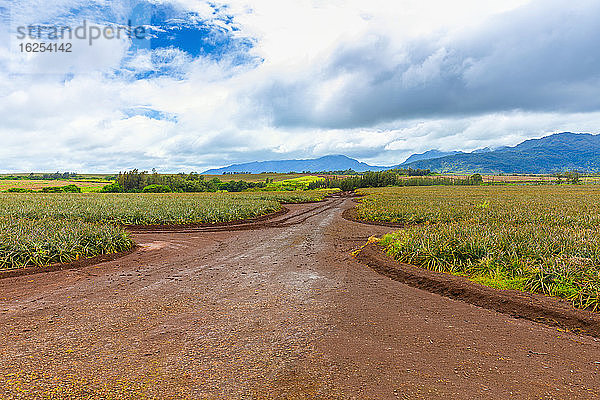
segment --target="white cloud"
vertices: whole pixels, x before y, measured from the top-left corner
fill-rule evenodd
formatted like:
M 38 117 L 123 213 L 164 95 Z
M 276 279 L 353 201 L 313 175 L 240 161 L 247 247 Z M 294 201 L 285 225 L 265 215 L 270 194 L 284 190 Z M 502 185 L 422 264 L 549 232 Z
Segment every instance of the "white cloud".
M 250 53 L 263 61 L 259 63 L 236 63 L 236 52 L 219 58 L 201 57 L 194 60 L 180 49 L 143 50 L 127 58 L 127 42 L 107 42 L 81 50 L 80 62 L 102 59 L 85 73 L 69 77 L 34 74 L 9 74 L 4 66 L 0 72 L 0 155 L 2 171 L 67 170 L 111 172 L 134 167 L 163 170 L 199 170 L 231 163 L 267 159 L 346 154 L 374 164 L 389 165 L 401 162 L 412 153 L 432 149 L 468 151 L 487 146 L 513 145 L 522 140 L 559 131 L 594 131 L 600 122 L 600 105 L 597 100 L 600 78 L 597 68 L 600 57 L 595 41 L 600 6 L 587 0 L 573 4 L 558 0 L 462 1 L 406 0 L 402 1 L 316 0 L 280 1 L 223 1 L 237 28 L 231 35 L 255 39 Z M 21 2 L 15 8 L 22 19 L 33 13 L 52 16 L 71 6 L 84 6 L 90 3 L 65 1 L 61 3 Z M 201 0 L 153 1 L 173 4 L 206 18 L 215 18 L 214 9 Z M 7 65 L 10 54 L 0 46 L 0 65 Z M 157 68 L 175 73 L 151 75 Z M 112 13 L 127 15 L 122 4 Z M 219 20 L 214 23 L 230 29 L 232 25 Z M 117 2 L 95 2 L 105 7 Z

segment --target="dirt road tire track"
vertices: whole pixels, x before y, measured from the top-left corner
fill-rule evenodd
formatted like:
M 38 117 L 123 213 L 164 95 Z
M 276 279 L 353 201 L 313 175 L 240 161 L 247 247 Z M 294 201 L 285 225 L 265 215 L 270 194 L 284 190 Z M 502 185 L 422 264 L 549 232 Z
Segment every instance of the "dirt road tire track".
M 305 202 L 299 204 L 318 204 L 301 213 L 297 213 L 289 217 L 284 217 L 291 211 L 285 206 L 279 211 L 255 218 L 218 223 L 187 224 L 173 225 L 125 225 L 124 228 L 131 233 L 139 235 L 146 234 L 173 233 L 186 233 L 215 232 L 262 229 L 277 226 L 283 227 L 285 222 L 292 218 L 318 212 L 322 209 L 329 209 L 333 205 L 321 202 Z M 138 250 L 138 246 L 134 245 L 130 250 L 124 252 L 101 255 L 67 263 L 57 263 L 46 266 L 27 267 L 9 270 L 0 270 L 0 279 L 58 271 L 81 268 L 119 259 Z M 300 220 L 293 223 L 302 223 L 306 218 Z M 339 195 L 334 195 L 329 198 L 339 198 Z

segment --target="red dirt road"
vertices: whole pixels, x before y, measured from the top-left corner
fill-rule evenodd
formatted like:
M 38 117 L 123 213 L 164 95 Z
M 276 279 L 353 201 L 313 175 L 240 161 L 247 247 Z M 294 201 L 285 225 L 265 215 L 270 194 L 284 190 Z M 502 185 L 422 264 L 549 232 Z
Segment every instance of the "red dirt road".
M 393 281 L 356 261 L 349 253 L 364 244 L 369 236 L 383 234 L 391 228 L 348 222 L 341 217 L 342 211 L 354 205 L 350 199 L 337 198 L 322 204 L 289 205 L 291 212 L 263 225 L 261 229 L 226 231 L 188 230 L 184 232 L 139 233 L 134 236 L 142 248 L 118 260 L 78 269 L 0 279 L 0 399 L 26 398 L 288 399 L 600 399 L 600 341 L 588 336 L 580 336 L 450 299 Z

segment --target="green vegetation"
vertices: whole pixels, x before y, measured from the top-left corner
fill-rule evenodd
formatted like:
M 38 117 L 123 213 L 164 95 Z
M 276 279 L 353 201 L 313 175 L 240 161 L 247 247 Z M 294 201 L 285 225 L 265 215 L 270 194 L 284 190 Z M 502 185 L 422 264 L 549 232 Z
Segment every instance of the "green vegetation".
M 98 191 L 104 186 L 112 182 L 108 176 L 85 175 L 81 175 L 71 172 L 59 173 L 61 172 L 52 173 L 36 174 L 32 173 L 28 174 L 8 174 L 0 175 L 0 191 L 4 191 L 12 193 L 34 192 L 38 191 L 48 193 L 72 192 L 76 193 Z
M 387 171 L 395 173 L 399 175 L 408 176 L 428 176 L 433 173 L 428 169 L 415 169 L 408 167 L 410 168 L 398 168 L 388 169 Z M 331 175 L 335 176 L 340 175 L 349 175 L 354 176 L 362 174 L 362 172 L 358 172 L 352 169 L 348 169 L 344 170 L 338 170 L 322 171 L 314 172 L 320 175 Z
M 10 188 L 6 191 L 9 193 L 34 193 L 35 191 L 31 189 L 21 188 Z
M 280 210 L 282 201 L 290 203 L 321 200 L 331 191 L 325 190 L 296 192 L 307 189 L 308 183 L 318 178 L 285 175 L 294 179 L 274 182 L 272 177 L 268 177 L 262 182 L 233 181 L 223 182 L 216 178 L 205 180 L 204 176 L 196 174 L 161 175 L 134 170 L 112 177 L 88 178 L 94 180 L 89 187 L 80 188 L 82 181 L 73 182 L 84 177 L 73 173 L 34 175 L 3 176 L 0 188 L 17 183 L 17 187 L 8 187 L 5 194 L 0 194 L 0 269 L 15 268 L 61 262 L 108 253 L 119 252 L 132 247 L 132 241 L 120 225 L 182 224 L 227 222 L 261 216 Z M 103 193 L 81 193 L 89 191 L 99 191 Z M 108 178 L 115 180 L 107 185 Z M 48 186 L 53 183 L 64 184 Z
M 557 178 L 558 182 L 562 182 L 561 178 L 562 179 L 564 178 L 567 183 L 569 183 L 576 184 L 580 182 L 581 175 L 579 172 L 575 171 L 570 171 L 572 172 L 566 172 L 557 174 Z
M 575 170 L 589 172 L 600 172 L 600 135 L 584 134 L 579 134 L 564 132 L 537 139 L 525 141 L 514 147 L 503 148 L 488 152 L 470 153 L 464 153 L 433 159 L 422 160 L 409 163 L 408 165 L 414 168 L 428 169 L 440 173 L 472 173 L 477 172 L 484 173 L 506 173 L 555 174 L 570 170 Z
M 318 176 L 313 176 L 310 175 L 288 179 L 275 182 L 268 180 L 265 188 L 259 190 L 270 191 L 290 191 L 305 190 L 309 189 L 310 185 L 320 179 Z
M 494 186 L 463 188 L 453 187 L 363 189 L 362 193 L 367 195 L 357 209 L 361 219 L 406 223 L 406 228 L 383 237 L 380 243 L 390 255 L 400 261 L 437 271 L 463 275 L 477 282 L 502 289 L 509 288 L 555 296 L 571 300 L 575 307 L 596 310 L 600 307 L 600 236 L 597 231 L 600 226 L 600 189 L 593 186 Z
M 379 187 L 394 186 L 454 186 L 477 185 L 483 183 L 483 177 L 479 174 L 475 174 L 469 177 L 462 178 L 458 177 L 425 177 L 424 175 L 429 174 L 429 170 L 389 170 L 391 171 L 373 172 L 367 172 L 361 175 L 342 178 L 328 178 L 316 180 L 308 185 L 308 189 L 327 188 L 338 188 L 345 192 L 359 188 Z
M 171 193 L 172 189 L 168 186 L 164 185 L 149 185 L 145 187 L 144 187 L 142 191 L 144 193 Z
M 266 187 L 267 182 L 255 182 L 237 181 L 223 182 L 217 178 L 205 181 L 204 176 L 193 172 L 189 174 L 165 175 L 158 174 L 154 171 L 150 174 L 145 171 L 134 170 L 118 174 L 114 183 L 103 188 L 101 192 L 108 193 L 117 193 L 124 192 L 128 193 L 151 192 L 156 192 L 156 190 L 163 190 L 160 192 L 185 192 L 190 193 L 223 191 L 232 192 L 240 192 L 252 189 Z
M 115 253 L 128 250 L 133 244 L 128 234 L 121 229 L 114 226 L 90 223 L 74 220 L 57 220 L 46 218 L 37 219 L 0 217 L 0 269 L 7 269 L 19 267 L 47 265 L 53 263 L 64 263 L 101 254 Z
M 213 193 L 181 194 L 169 193 L 113 194 L 37 193 L 33 194 L 13 193 L 0 194 L 0 269 L 5 269 L 44 265 L 57 262 L 66 262 L 97 255 L 123 251 L 131 248 L 133 243 L 121 225 L 134 224 L 146 225 L 157 224 L 218 223 L 257 217 L 280 210 L 282 202 L 291 203 L 322 200 L 330 191 L 279 192 Z
M 234 193 L 160 194 L 149 193 L 142 194 L 0 194 L 0 216 L 9 216 L 18 218 L 41 219 L 41 218 L 79 220 L 87 222 L 95 222 L 144 225 L 161 224 L 210 223 L 224 222 L 255 217 L 281 210 L 281 202 L 292 203 L 322 200 L 330 191 L 304 191 L 302 192 L 256 192 Z
M 225 182 L 216 177 L 207 180 L 204 176 L 195 173 L 171 175 L 161 175 L 154 172 L 149 174 L 145 171 L 132 170 L 118 175 L 114 183 L 103 188 L 102 192 L 106 193 L 171 192 L 184 192 L 188 193 L 209 192 L 277 191 L 288 191 L 307 190 L 310 184 L 318 180 L 317 176 L 306 176 L 288 175 L 290 179 L 280 179 L 276 181 L 265 173 L 264 181 L 254 181 L 252 176 L 245 175 L 249 180 L 229 181 Z M 236 176 L 231 174 L 226 176 Z M 280 178 L 285 175 L 281 174 Z
M 12 180 L 0 180 L 0 191 L 13 192 L 11 193 L 22 192 L 48 192 L 48 190 L 64 192 L 65 190 L 59 189 L 55 189 L 67 187 L 67 191 L 73 187 L 77 187 L 82 192 L 89 192 L 98 191 L 111 182 L 98 180 L 70 180 L 66 181 L 60 180 L 30 180 L 26 179 Z
M 66 172 L 62 173 L 57 171 L 56 173 L 52 173 L 36 174 L 32 173 L 28 174 L 8 175 L 0 175 L 0 180 L 68 180 L 83 179 L 85 178 L 73 172 Z
M 0 190 L 4 190 L 9 193 L 32 193 L 36 192 L 49 193 L 74 192 L 129 193 L 169 193 L 173 192 L 184 193 L 213 192 L 270 191 L 286 191 L 307 190 L 310 183 L 320 178 L 298 174 L 272 174 L 242 175 L 232 174 L 207 177 L 193 172 L 189 174 L 159 174 L 154 171 L 150 172 L 135 170 L 112 176 L 105 176 L 101 178 L 88 178 L 72 173 L 61 173 L 37 175 L 33 174 L 25 175 L 8 175 L 0 177 Z M 243 180 L 221 181 L 224 176 L 234 176 Z M 67 180 L 58 179 L 63 177 L 71 179 Z
M 65 185 L 67 186 L 62 186 L 46 187 L 42 188 L 41 192 L 44 193 L 79 193 L 83 192 L 81 190 L 78 186 L 74 185 Z

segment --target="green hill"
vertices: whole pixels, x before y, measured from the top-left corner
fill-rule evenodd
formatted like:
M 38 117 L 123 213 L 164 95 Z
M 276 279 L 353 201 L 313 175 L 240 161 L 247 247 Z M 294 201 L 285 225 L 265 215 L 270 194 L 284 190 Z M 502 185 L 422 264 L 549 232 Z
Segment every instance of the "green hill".
M 576 170 L 582 172 L 600 172 L 600 135 L 564 132 L 538 139 L 527 140 L 513 147 L 507 147 L 494 151 L 479 153 L 464 153 L 433 159 L 423 160 L 401 165 L 405 167 L 428 169 L 437 172 L 456 172 L 511 173 L 531 173 L 542 174 Z

